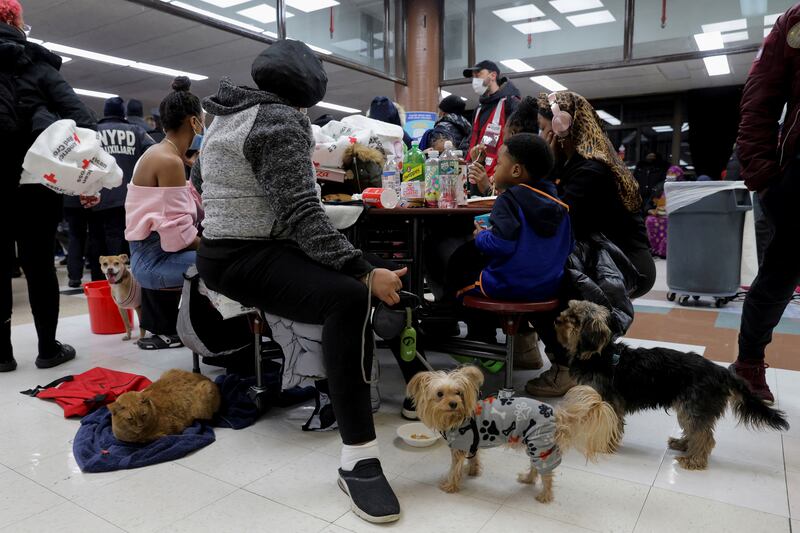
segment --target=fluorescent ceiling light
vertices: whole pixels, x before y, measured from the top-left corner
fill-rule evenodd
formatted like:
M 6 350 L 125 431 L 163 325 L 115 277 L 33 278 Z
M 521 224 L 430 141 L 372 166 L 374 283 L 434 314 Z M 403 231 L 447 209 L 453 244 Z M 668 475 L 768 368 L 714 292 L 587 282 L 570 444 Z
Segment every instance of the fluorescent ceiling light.
M 722 34 L 722 39 L 724 43 L 728 43 L 741 41 L 745 41 L 749 39 L 749 33 L 745 30 L 746 31 L 734 32 Z
M 67 63 L 73 60 L 71 59 L 73 58 L 66 56 L 60 56 L 62 60 L 62 64 Z
M 689 131 L 690 127 L 688 122 L 684 122 L 682 125 L 681 130 L 681 132 L 685 132 Z
M 765 38 L 770 34 L 772 30 L 772 26 L 764 28 L 764 36 Z
M 269 31 L 265 31 L 263 34 L 269 37 L 276 39 L 278 38 L 278 35 L 276 33 Z
M 569 16 L 565 17 L 576 27 L 580 27 L 603 24 L 613 22 L 617 21 L 616 20 L 612 13 L 608 10 L 599 11 Z
M 89 51 L 49 42 L 47 42 L 42 45 L 55 53 L 67 53 L 76 56 L 100 62 L 122 66 L 129 66 L 134 62 L 130 60 L 104 54 Z
M 687 165 L 686 168 L 688 170 L 693 170 L 696 168 L 692 165 Z
M 463 97 L 460 97 L 462 101 L 467 102 L 468 100 L 467 98 L 462 96 Z
M 523 61 L 518 59 L 508 59 L 506 60 L 500 60 L 501 64 L 512 70 L 516 72 L 526 72 L 533 71 L 536 69 Z
M 562 13 L 569 13 L 579 11 L 583 11 L 591 9 L 602 8 L 604 4 L 599 0 L 555 0 L 549 2 L 553 8 Z
M 681 159 L 680 158 L 679 163 L 680 165 L 685 166 L 689 164 L 685 161 Z
M 725 75 L 730 73 L 730 68 L 726 54 L 717 56 L 712 56 L 703 58 L 709 76 Z
M 307 13 L 339 5 L 339 2 L 335 0 L 286 0 L 286 5 Z
M 440 89 L 440 91 L 442 98 L 445 98 L 451 95 L 452 93 L 442 89 Z
M 603 110 L 596 110 L 598 116 L 606 122 L 612 125 L 616 126 L 621 124 L 620 120 L 609 113 Z
M 27 40 L 28 41 L 37 44 L 43 44 L 44 40 L 43 42 L 42 40 L 28 37 Z
M 312 50 L 325 55 L 331 55 L 334 53 L 326 49 L 322 48 L 306 43 L 308 47 L 312 49 Z
M 185 76 L 194 81 L 201 81 L 209 78 L 208 77 L 166 67 L 138 62 L 134 62 L 129 66 L 132 68 L 143 71 L 175 77 L 181 76 Z
M 106 99 L 116 97 L 119 95 L 114 94 L 96 91 L 74 88 L 74 93 L 85 96 Z
M 709 24 L 705 24 L 701 26 L 704 33 L 738 31 L 747 29 L 747 22 L 745 18 Z
M 221 8 L 227 8 L 232 7 L 246 2 L 249 0 L 201 0 L 207 3 Z
M 664 133 L 673 132 L 673 130 L 672 126 L 666 125 L 662 125 L 664 126 L 653 126 L 652 129 L 658 133 Z
M 529 79 L 535 83 L 553 92 L 562 91 L 566 91 L 567 88 L 552 78 L 548 76 L 534 76 Z
M 173 1 L 172 5 L 179 8 L 202 15 L 209 18 L 245 29 L 255 33 L 263 33 L 265 29 L 238 20 L 220 15 L 217 14 L 180 1 Z
M 274 7 L 262 3 L 255 6 L 237 12 L 238 14 L 265 24 L 271 23 L 277 21 L 277 13 Z
M 766 15 L 764 17 L 764 26 L 770 26 L 774 25 L 777 20 L 782 14 L 783 13 L 774 13 L 776 14 Z
M 43 46 L 56 53 L 69 53 L 70 55 L 96 61 L 135 69 L 174 77 L 179 76 L 185 76 L 198 82 L 209 78 L 206 76 L 192 73 L 166 67 L 139 62 L 114 56 L 107 55 L 72 47 L 49 42 L 45 42 Z
M 556 23 L 551 20 L 547 19 L 546 20 L 517 24 L 516 23 L 513 27 L 522 33 L 527 35 L 528 34 L 541 33 L 559 30 L 561 29 Z
M 316 104 L 316 106 L 337 111 L 349 113 L 357 113 L 361 111 L 358 109 L 348 107 L 335 104 L 329 103 L 321 101 Z
M 333 43 L 333 45 L 342 50 L 350 52 L 359 52 L 368 48 L 368 43 L 360 38 L 353 38 Z
M 506 22 L 510 22 L 528 19 L 533 19 L 545 16 L 544 12 L 531 3 L 527 5 L 521 6 L 497 10 L 492 11 L 494 14 Z
M 719 31 L 695 34 L 694 37 L 699 50 L 704 51 L 720 49 L 724 48 L 724 43 L 722 35 Z

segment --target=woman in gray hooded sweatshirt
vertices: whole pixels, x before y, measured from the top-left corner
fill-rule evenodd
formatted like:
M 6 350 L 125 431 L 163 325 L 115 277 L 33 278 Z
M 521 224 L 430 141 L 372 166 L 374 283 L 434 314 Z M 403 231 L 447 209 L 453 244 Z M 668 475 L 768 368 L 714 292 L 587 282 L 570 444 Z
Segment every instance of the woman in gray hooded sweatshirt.
M 206 134 L 199 162 L 193 169 L 193 181 L 201 185 L 205 213 L 203 237 L 196 257 L 199 273 L 209 287 L 239 302 L 294 321 L 323 325 L 322 344 L 332 404 L 343 442 L 338 486 L 350 497 L 353 512 L 369 522 L 389 522 L 399 519 L 399 503 L 382 472 L 371 409 L 370 388 L 363 376 L 371 376 L 372 338 L 361 338 L 368 311 L 369 293 L 390 305 L 398 303 L 402 272 L 374 268 L 330 223 L 316 194 L 312 154 L 315 143 L 305 110 L 323 99 L 328 81 L 321 62 L 304 43 L 285 39 L 270 46 L 255 59 L 251 72 L 258 89 L 237 86 L 223 78 L 217 95 L 204 100 L 204 109 L 215 117 Z

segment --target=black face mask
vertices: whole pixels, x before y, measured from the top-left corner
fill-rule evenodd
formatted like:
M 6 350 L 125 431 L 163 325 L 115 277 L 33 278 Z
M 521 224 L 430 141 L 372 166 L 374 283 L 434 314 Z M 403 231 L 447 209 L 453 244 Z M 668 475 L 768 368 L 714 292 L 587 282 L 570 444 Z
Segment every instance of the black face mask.
M 419 305 L 419 299 L 415 294 L 400 290 L 399 294 L 401 302 L 393 306 L 388 306 L 382 302 L 377 305 L 373 314 L 372 320 L 373 332 L 386 341 L 398 337 L 406 326 L 407 308 L 416 309 Z

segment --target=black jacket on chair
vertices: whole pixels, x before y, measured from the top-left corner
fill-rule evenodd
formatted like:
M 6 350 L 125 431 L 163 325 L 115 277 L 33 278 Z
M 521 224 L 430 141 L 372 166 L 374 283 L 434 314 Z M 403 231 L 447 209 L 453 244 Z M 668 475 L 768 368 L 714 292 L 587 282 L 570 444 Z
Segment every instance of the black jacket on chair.
M 636 290 L 639 280 L 639 273 L 620 249 L 601 234 L 593 234 L 588 239 L 577 242 L 573 254 L 569 257 L 566 268 L 567 280 L 571 292 L 570 299 L 587 300 L 605 307 L 611 312 L 611 321 L 609 325 L 616 338 L 624 335 L 633 322 L 634 308 L 629 296 Z
M 0 76 L 13 78 L 18 124 L 18 134 L 14 135 L 4 147 L 4 154 L 10 155 L 10 162 L 7 158 L 3 165 L 14 165 L 14 174 L 18 176 L 17 167 L 21 167 L 25 154 L 38 135 L 54 122 L 60 119 L 73 119 L 79 127 L 96 128 L 96 118 L 92 111 L 86 107 L 59 72 L 62 61 L 60 57 L 40 45 L 30 42 L 20 30 L 7 24 L 0 23 Z

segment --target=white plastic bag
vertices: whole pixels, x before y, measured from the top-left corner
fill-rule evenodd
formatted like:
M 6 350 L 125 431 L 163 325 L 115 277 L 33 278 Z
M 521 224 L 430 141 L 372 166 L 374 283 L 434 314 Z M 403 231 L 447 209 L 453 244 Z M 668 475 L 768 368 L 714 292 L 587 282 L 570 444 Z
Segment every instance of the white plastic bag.
M 404 132 L 402 127 L 373 119 L 362 115 L 353 115 L 342 119 L 342 123 L 347 125 L 357 130 L 365 130 L 370 132 L 369 146 L 381 151 L 387 156 L 393 155 L 397 158 L 402 159 L 404 151 L 404 146 L 403 142 Z
M 26 154 L 23 164 L 21 184 L 41 184 L 61 194 L 76 196 L 96 196 L 102 188 L 110 189 L 122 185 L 123 173 L 113 157 L 103 150 L 97 132 L 84 128 L 78 128 L 73 120 L 63 119 L 54 123 L 41 133 Z

